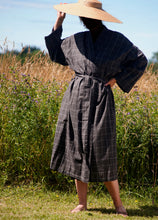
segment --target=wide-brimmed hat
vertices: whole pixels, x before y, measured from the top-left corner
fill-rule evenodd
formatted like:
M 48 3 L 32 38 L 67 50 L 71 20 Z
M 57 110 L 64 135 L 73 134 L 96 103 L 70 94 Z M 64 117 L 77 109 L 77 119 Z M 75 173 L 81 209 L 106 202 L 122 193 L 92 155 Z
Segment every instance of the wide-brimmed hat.
M 78 16 L 83 17 L 85 17 L 95 19 L 109 22 L 122 23 L 121 21 L 114 17 L 110 14 L 106 12 L 106 11 L 102 9 L 102 4 L 100 1 L 96 0 L 78 0 L 78 3 L 64 4 L 54 5 L 54 8 L 59 11 L 69 14 Z

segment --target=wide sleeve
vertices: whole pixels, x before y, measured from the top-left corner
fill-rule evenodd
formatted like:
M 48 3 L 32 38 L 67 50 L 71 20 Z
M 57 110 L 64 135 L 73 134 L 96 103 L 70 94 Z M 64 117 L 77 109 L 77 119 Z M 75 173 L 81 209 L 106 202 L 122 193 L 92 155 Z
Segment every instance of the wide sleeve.
M 45 37 L 45 41 L 47 49 L 48 49 L 49 55 L 51 59 L 51 60 L 57 63 L 61 64 L 65 66 L 68 65 L 65 58 L 64 54 L 61 48 L 61 44 L 62 42 L 61 38 L 62 32 L 62 26 L 60 26 L 57 30 L 53 30 L 51 34 Z
M 115 78 L 119 87 L 125 92 L 130 92 L 130 91 L 134 85 L 143 74 L 147 65 L 147 59 L 143 53 L 135 46 L 133 45 L 129 50 L 126 55 L 124 59 L 122 61 L 120 65 L 120 71 L 115 76 Z

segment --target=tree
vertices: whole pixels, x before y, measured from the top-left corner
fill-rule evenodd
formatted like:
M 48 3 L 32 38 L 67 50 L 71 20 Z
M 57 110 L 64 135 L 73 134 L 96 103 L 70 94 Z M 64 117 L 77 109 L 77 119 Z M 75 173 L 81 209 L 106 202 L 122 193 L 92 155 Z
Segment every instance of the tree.
M 149 61 L 149 66 L 152 65 L 153 65 L 153 69 L 151 70 L 155 73 L 158 73 L 158 52 L 154 52 L 152 57 Z
M 40 49 L 38 47 L 34 46 L 27 46 L 23 48 L 22 51 L 17 54 L 16 52 L 17 57 L 21 60 L 22 64 L 23 64 L 27 56 L 27 58 L 32 58 L 37 54 L 41 52 L 42 53 Z

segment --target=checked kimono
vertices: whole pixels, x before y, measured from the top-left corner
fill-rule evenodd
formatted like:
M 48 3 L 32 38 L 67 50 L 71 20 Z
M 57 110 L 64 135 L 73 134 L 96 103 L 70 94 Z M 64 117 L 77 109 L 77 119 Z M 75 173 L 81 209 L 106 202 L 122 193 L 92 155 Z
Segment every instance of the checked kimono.
M 61 39 L 62 31 L 62 27 L 60 27 L 45 38 L 46 44 L 51 60 L 60 64 L 69 66 L 75 72 L 75 76 L 71 81 L 63 98 L 57 124 L 51 159 L 50 168 L 83 182 L 99 182 L 112 181 L 117 179 L 117 159 L 116 136 L 115 103 L 112 91 L 110 86 L 104 86 L 110 79 L 115 78 L 119 87 L 125 92 L 129 92 L 137 81 L 143 74 L 147 64 L 147 60 L 143 53 L 121 33 L 109 30 L 105 26 L 94 43 L 90 31 L 80 32 L 64 39 Z

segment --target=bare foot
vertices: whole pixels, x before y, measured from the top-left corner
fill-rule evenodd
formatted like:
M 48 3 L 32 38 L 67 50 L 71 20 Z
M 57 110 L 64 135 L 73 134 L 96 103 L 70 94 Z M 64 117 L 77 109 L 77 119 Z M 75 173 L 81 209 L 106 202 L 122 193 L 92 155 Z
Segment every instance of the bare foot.
M 126 210 L 123 206 L 119 206 L 121 207 L 117 207 L 116 210 L 116 214 L 118 214 L 124 217 L 127 217 L 128 215 L 127 211 Z
M 76 213 L 81 211 L 85 211 L 87 209 L 83 206 L 85 205 L 78 205 L 76 208 L 71 211 L 71 213 Z

